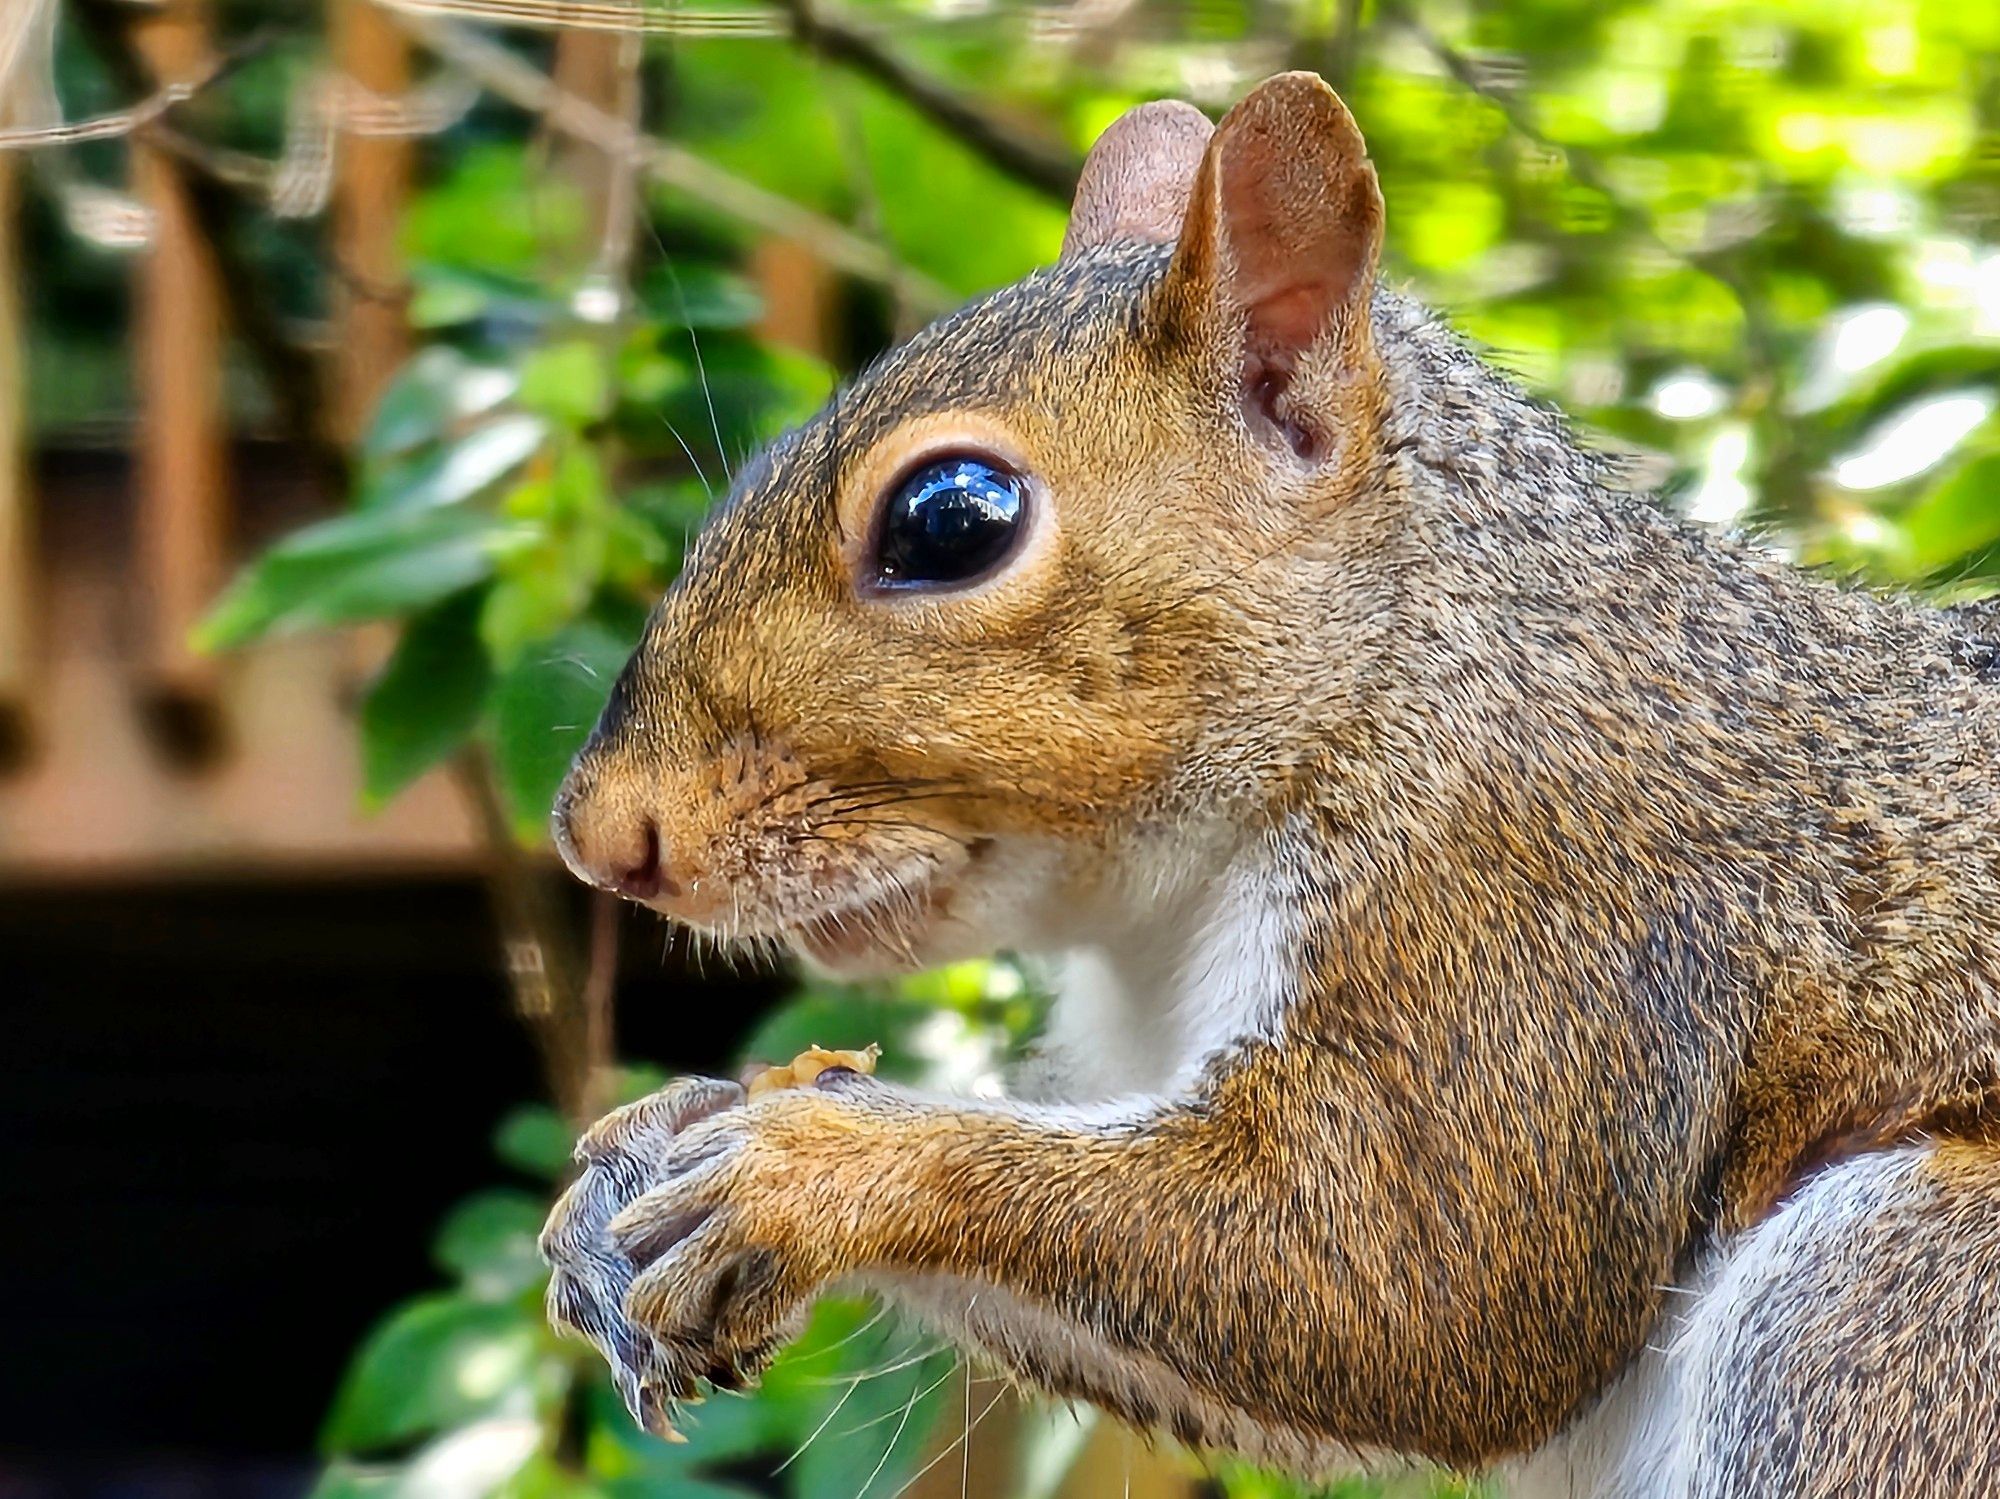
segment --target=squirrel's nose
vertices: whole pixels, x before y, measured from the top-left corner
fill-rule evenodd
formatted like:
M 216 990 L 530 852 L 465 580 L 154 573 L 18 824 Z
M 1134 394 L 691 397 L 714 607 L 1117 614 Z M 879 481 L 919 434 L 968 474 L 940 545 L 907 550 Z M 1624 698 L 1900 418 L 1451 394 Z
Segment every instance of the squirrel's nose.
M 552 818 L 556 845 L 567 867 L 584 882 L 641 901 L 679 895 L 680 888 L 667 869 L 658 821 L 649 814 L 596 797 L 563 795 Z

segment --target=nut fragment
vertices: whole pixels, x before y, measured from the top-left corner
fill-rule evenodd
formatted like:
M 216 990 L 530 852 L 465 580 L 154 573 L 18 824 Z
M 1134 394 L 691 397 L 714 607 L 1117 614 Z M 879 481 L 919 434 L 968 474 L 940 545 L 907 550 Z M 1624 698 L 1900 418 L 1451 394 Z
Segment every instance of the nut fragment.
M 765 1068 L 746 1079 L 747 1094 L 751 1100 L 773 1091 L 811 1086 L 823 1072 L 841 1067 L 866 1075 L 872 1075 L 881 1052 L 879 1044 L 871 1044 L 863 1050 L 832 1050 L 813 1045 L 786 1064 Z

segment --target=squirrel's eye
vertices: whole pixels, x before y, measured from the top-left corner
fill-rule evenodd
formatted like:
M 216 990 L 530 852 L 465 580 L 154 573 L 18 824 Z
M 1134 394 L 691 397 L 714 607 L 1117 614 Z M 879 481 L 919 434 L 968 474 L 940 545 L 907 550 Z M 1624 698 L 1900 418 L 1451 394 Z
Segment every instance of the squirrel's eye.
M 905 476 L 889 493 L 880 527 L 875 566 L 879 584 L 890 587 L 955 584 L 970 581 L 988 571 L 1006 555 L 1026 520 L 1027 483 L 1023 476 L 996 460 L 969 455 L 953 455 L 929 461 Z

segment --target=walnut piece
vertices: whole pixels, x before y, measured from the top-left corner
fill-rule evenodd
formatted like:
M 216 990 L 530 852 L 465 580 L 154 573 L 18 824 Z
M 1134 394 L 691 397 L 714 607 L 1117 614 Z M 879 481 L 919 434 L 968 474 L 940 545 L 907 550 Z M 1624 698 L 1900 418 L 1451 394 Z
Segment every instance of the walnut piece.
M 786 1064 L 765 1068 L 746 1079 L 747 1096 L 753 1100 L 766 1093 L 780 1090 L 811 1086 L 823 1072 L 837 1068 L 846 1068 L 865 1075 L 872 1075 L 881 1052 L 877 1043 L 860 1050 L 832 1050 L 813 1045 Z

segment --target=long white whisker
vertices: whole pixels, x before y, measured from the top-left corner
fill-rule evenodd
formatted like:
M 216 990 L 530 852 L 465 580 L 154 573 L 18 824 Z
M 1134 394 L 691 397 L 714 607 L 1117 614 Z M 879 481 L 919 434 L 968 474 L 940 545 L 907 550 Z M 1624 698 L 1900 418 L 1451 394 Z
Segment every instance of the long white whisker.
M 823 1357 L 849 1345 L 877 1326 L 888 1316 L 890 1308 L 887 1303 L 880 1304 L 873 1314 L 857 1328 L 836 1342 L 802 1356 L 794 1362 L 802 1363 Z
M 729 461 L 727 447 L 723 439 L 698 336 L 689 313 L 683 288 L 671 258 L 663 256 L 663 263 L 673 286 L 696 365 L 698 378 L 711 424 L 717 457 L 725 466 L 724 479 L 730 478 L 727 468 Z
M 1011 1386 L 1004 1385 L 968 1425 L 963 1436 L 945 1447 L 911 1477 L 892 1499 L 900 1499 L 940 1461 L 951 1453 L 954 1447 L 963 1444 L 969 1453 L 969 1437 L 1010 1392 Z M 968 1383 L 971 1377 L 969 1368 L 967 1373 Z
M 903 1409 L 902 1416 L 875 1466 L 856 1494 L 855 1499 L 863 1499 L 883 1471 L 898 1445 L 917 1404 L 936 1387 L 940 1380 L 925 1391 L 913 1393 Z
M 904 1370 L 946 1351 L 941 1345 L 922 1349 L 906 1357 L 899 1357 L 891 1363 L 875 1368 L 856 1371 L 850 1376 L 825 1377 L 801 1382 L 826 1386 L 845 1382 L 847 1377 L 878 1378 Z
M 661 414 L 659 419 L 674 438 L 689 461 L 709 498 L 713 500 L 715 491 L 694 451 L 674 424 Z
M 849 1383 L 848 1387 L 814 1429 L 794 1452 L 772 1470 L 772 1477 L 781 1474 L 802 1456 L 824 1432 L 854 1393 L 865 1381 L 865 1377 L 857 1377 Z
M 840 1434 L 843 1438 L 852 1436 L 884 1423 L 890 1419 L 892 1413 L 886 1412 L 843 1430 Z M 912 1403 L 917 1403 L 928 1396 L 950 1379 L 955 1370 L 955 1366 L 946 1370 L 944 1374 L 914 1395 Z

